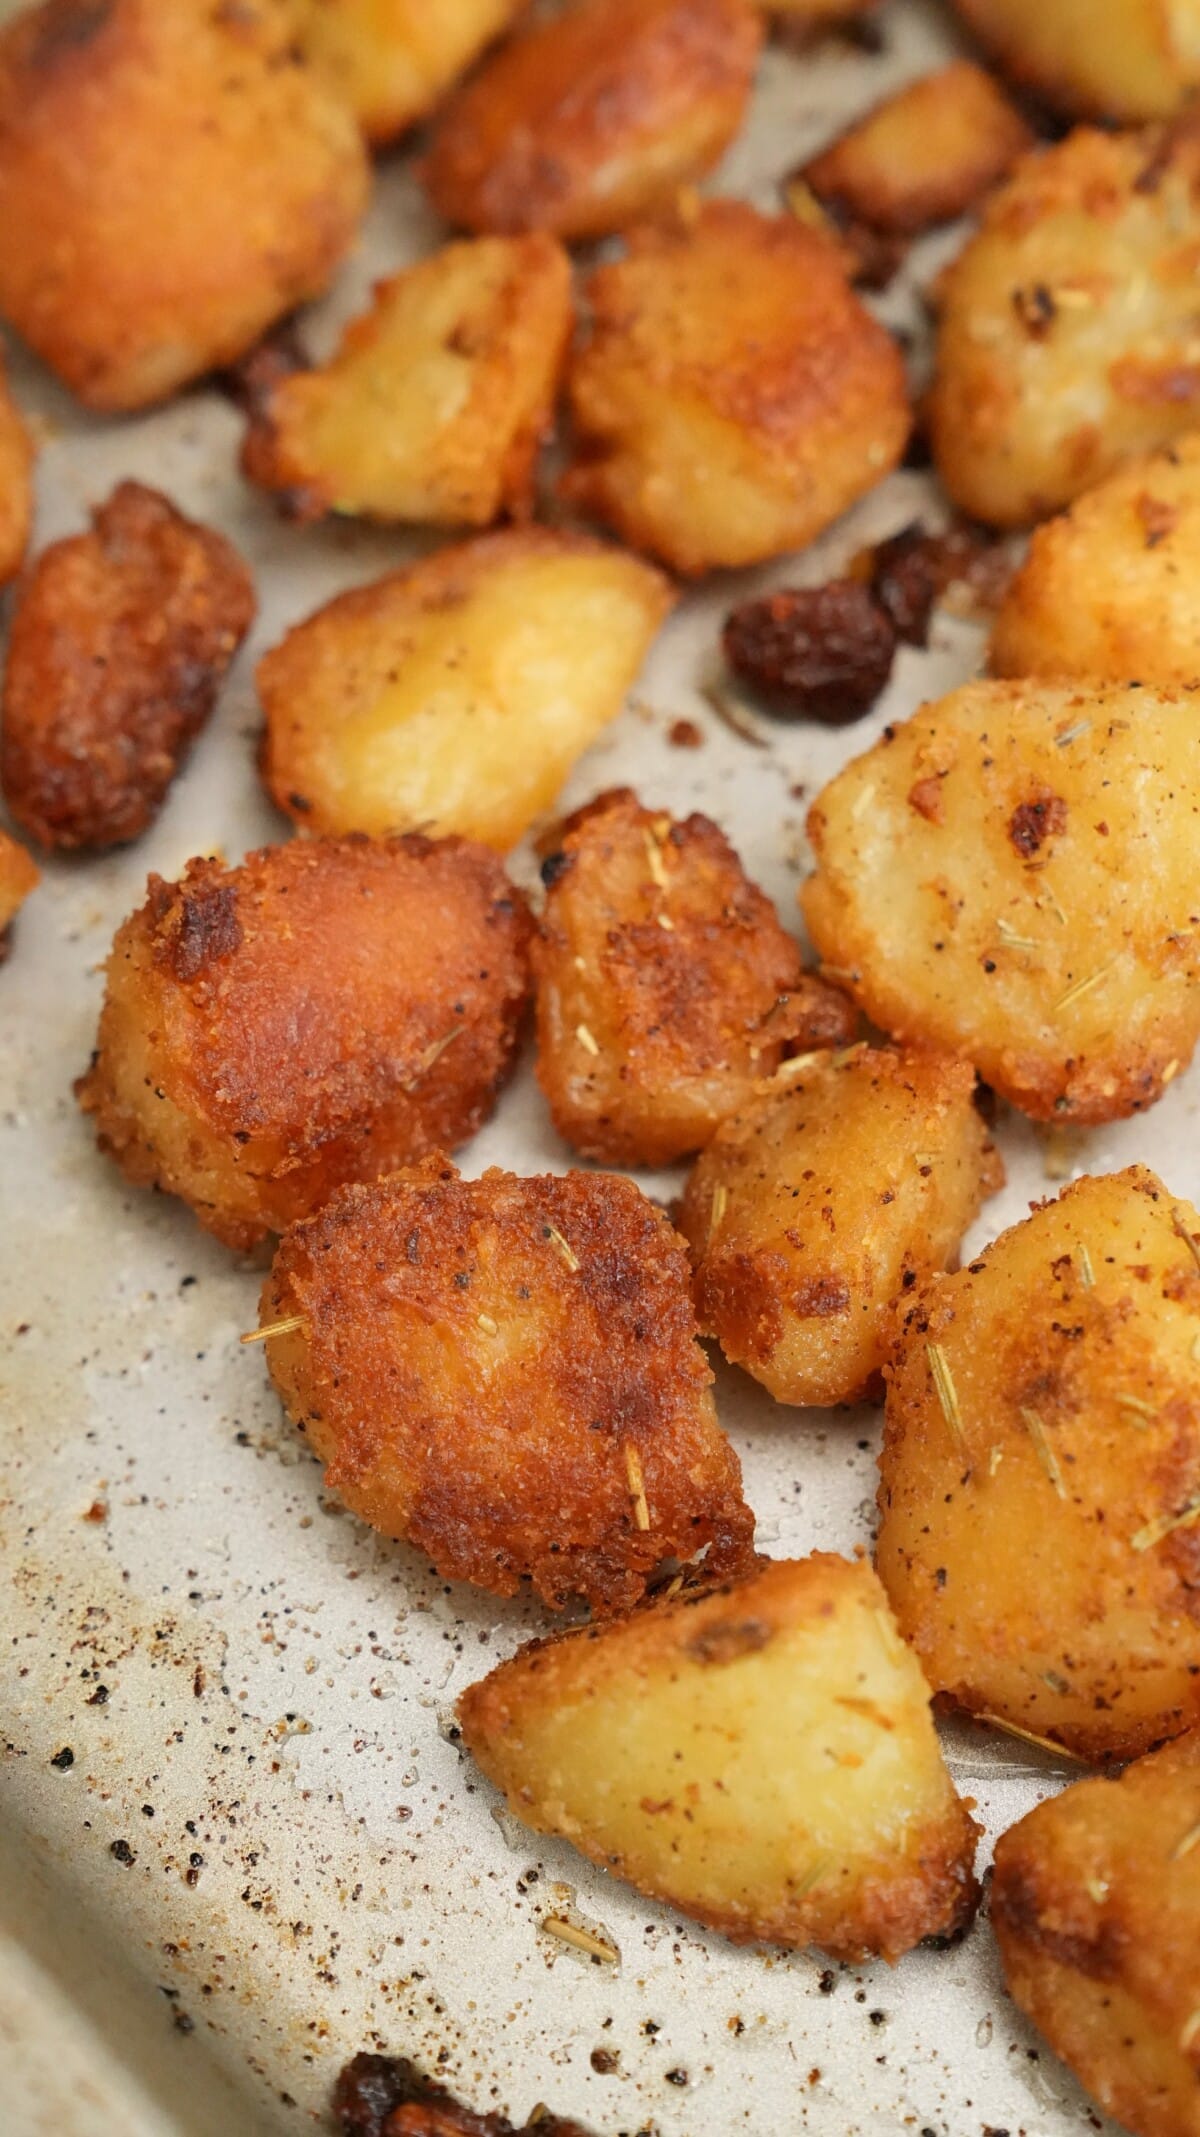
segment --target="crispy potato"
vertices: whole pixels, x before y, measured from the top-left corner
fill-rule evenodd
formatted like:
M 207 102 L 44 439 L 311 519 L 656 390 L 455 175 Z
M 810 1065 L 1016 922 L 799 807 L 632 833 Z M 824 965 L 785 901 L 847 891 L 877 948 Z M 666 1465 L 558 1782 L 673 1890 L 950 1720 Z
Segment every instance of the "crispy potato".
M 829 243 L 790 217 L 768 219 L 743 203 L 711 200 L 687 219 L 634 232 L 625 258 L 600 266 L 590 279 L 591 336 L 574 357 L 569 379 L 578 455 L 562 484 L 567 498 L 685 574 L 751 563 L 804 545 L 898 463 L 910 423 L 901 355 L 890 335 L 861 307 Z
M 907 85 L 876 106 L 803 167 L 801 174 L 819 200 L 834 211 L 884 232 L 907 236 L 962 215 L 1005 174 L 1033 139 L 1031 130 L 986 72 L 962 59 Z
M 969 1064 L 932 1054 L 857 1047 L 845 1055 L 825 1053 L 789 1064 L 723 1124 L 691 1172 L 677 1220 L 693 1254 L 697 1311 L 702 1330 L 784 1404 L 828 1406 L 877 1394 L 890 1332 L 890 1307 L 897 1297 L 936 1271 L 956 1266 L 960 1240 L 987 1196 L 1003 1184 L 1003 1168 L 974 1102 L 975 1076 Z
M 723 833 L 698 813 L 682 821 L 641 807 L 632 792 L 622 788 L 602 795 L 568 819 L 543 870 L 549 893 L 533 949 L 538 1029 L 537 1074 L 559 1133 L 586 1156 L 621 1165 L 666 1165 L 706 1144 L 721 1119 L 752 1093 L 756 1079 L 774 1072 L 788 1049 L 843 1043 L 853 1036 L 858 1018 L 845 996 L 803 971 L 798 944 L 783 931 L 771 902 L 749 881 Z
M 467 1745 L 514 1812 L 536 1831 L 561 1833 L 594 1862 L 739 1943 L 760 1940 L 792 1947 L 816 1944 L 840 1958 L 896 1957 L 928 1935 L 952 1933 L 970 1919 L 976 1892 L 972 1869 L 977 1829 L 953 1789 L 930 1717 L 928 1689 L 914 1660 L 897 1638 L 885 1598 L 868 1566 L 819 1553 L 804 1561 L 775 1563 L 734 1584 L 651 1604 L 624 1623 L 531 1644 L 464 1693 L 458 1710 Z
M 954 0 L 959 12 L 1008 72 L 1058 111 L 1130 122 L 1167 116 L 1179 108 L 1200 84 L 1200 57 L 1195 0 L 1104 0 L 1102 19 L 1097 16 L 1093 0 Z
M 189 747 L 213 710 L 219 685 L 255 614 L 253 580 L 226 538 L 182 515 L 157 491 L 127 480 L 92 514 L 92 531 L 55 542 L 42 553 L 18 592 L 1 699 L 0 784 L 15 819 L 47 848 L 107 847 L 135 838 L 153 821 Z
M 422 1168 L 342 1193 L 283 1239 L 262 1296 L 262 1324 L 286 1324 L 266 1344 L 271 1373 L 290 1412 L 327 1468 L 327 1483 L 369 1524 L 426 1552 L 440 1573 L 505 1596 L 526 1578 L 553 1609 L 583 1596 L 598 1615 L 631 1608 L 664 1558 L 689 1559 L 706 1547 L 715 1570 L 734 1571 L 752 1559 L 753 1517 L 743 1500 L 738 1459 L 719 1429 L 690 1301 L 685 1251 L 669 1223 L 633 1183 L 610 1174 L 520 1179 L 496 1169 L 471 1182 L 432 1157 Z
M 877 1565 L 905 1636 L 913 1644 L 934 1687 L 968 1710 L 1055 1741 L 1083 1758 L 1130 1757 L 1200 1721 L 1200 1383 L 1194 1347 L 1200 1337 L 1200 1217 L 1142 1167 L 1082 1180 L 1001 1236 L 968 1269 L 930 1281 L 903 1314 L 888 1378 Z
M 1098 481 L 1132 452 L 1150 450 L 1200 426 L 1200 351 L 1195 330 L 1195 259 L 1200 247 L 1200 127 L 1194 121 L 1121 137 L 1081 128 L 1058 145 L 1022 159 L 1010 179 L 989 197 L 980 229 L 940 280 L 935 379 L 927 403 L 929 435 L 938 471 L 955 502 L 979 519 L 1008 528 L 1050 515 Z
M 390 141 L 427 114 L 478 55 L 522 14 L 529 0 L 443 0 L 431 11 L 427 0 L 297 0 L 302 45 L 309 60 L 328 71 L 340 95 L 352 105 L 368 140 L 377 145 Z
M 43 0 L 0 29 L 0 311 L 82 400 L 98 409 L 131 409 L 155 401 L 211 368 L 235 360 L 275 320 L 325 287 L 352 241 L 367 198 L 368 163 L 353 115 L 314 71 L 296 62 L 289 0 L 238 0 L 237 6 L 183 0 Z
M 1200 1734 L 1192 1734 L 1129 1767 L 1120 1778 L 1083 1779 L 1034 1809 L 999 1839 L 990 1910 L 1010 1993 L 1105 2111 L 1141 2137 L 1200 2137 L 1200 1849 Z
M 535 458 L 550 421 L 571 328 L 570 264 L 554 239 L 536 235 L 457 242 L 376 286 L 372 309 L 352 325 L 328 366 L 284 376 L 252 401 L 251 425 L 242 451 L 242 470 L 254 480 L 284 494 L 285 508 L 297 519 L 314 519 L 331 510 L 382 520 L 484 526 L 503 513 L 527 517 L 532 508 Z
M 6 584 L 21 567 L 28 542 L 33 509 L 32 476 L 34 453 L 32 442 L 8 386 L 3 360 L 0 355 L 0 586 Z
M 21 845 L 0 830 L 0 962 L 4 961 L 9 949 L 12 923 L 20 907 L 40 880 L 40 872 L 32 858 Z
M 256 675 L 267 722 L 262 762 L 265 781 L 278 806 L 308 828 L 326 831 L 432 825 L 508 850 L 556 796 L 573 763 L 617 713 L 673 597 L 666 580 L 652 568 L 582 535 L 530 527 L 452 547 L 331 602 L 291 632 L 260 663 Z
M 1200 705 L 1190 692 L 1166 694 L 1102 684 L 1075 686 L 1038 682 L 969 683 L 898 726 L 841 771 L 816 799 L 807 823 L 818 866 L 800 894 L 809 931 L 827 970 L 897 1040 L 965 1054 L 994 1089 L 1035 1118 L 1095 1124 L 1151 1105 L 1192 1053 L 1200 1028 L 1200 873 L 1194 829 L 1200 794 L 1194 748 Z
M 669 203 L 680 184 L 714 165 L 742 123 L 763 33 L 751 0 L 576 0 L 565 10 L 517 35 L 452 99 L 436 126 L 423 173 L 433 206 L 452 224 L 479 231 L 549 230 L 568 238 L 597 237 Z
M 559 2117 L 539 2103 L 519 2131 L 499 2112 L 474 2113 L 438 2083 L 427 2078 L 406 2058 L 363 2052 L 353 2057 L 338 2073 L 331 2104 L 334 2123 L 344 2137 L 592 2137 L 581 2124 Z
M 463 842 L 410 836 L 387 841 L 302 842 L 252 853 L 239 868 L 194 860 L 176 885 L 151 875 L 147 902 L 120 927 L 110 956 L 96 1055 L 77 1089 L 84 1111 L 96 1116 L 98 1140 L 135 1184 L 155 1186 L 187 1200 L 203 1226 L 232 1247 L 246 1249 L 312 1211 L 341 1183 L 365 1179 L 467 1139 L 489 1115 L 511 1065 L 528 984 L 526 907 L 493 855 Z

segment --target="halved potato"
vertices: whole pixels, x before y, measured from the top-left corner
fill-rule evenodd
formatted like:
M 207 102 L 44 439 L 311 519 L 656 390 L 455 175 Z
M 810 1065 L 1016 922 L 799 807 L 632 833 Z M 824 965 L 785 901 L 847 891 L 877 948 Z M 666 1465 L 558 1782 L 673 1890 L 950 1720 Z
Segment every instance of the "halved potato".
M 27 547 L 32 517 L 32 475 L 34 452 L 32 441 L 9 389 L 2 356 L 0 356 L 0 587 L 7 583 L 20 568 Z
M 1200 83 L 1200 15 L 1195 0 L 1103 0 L 1102 16 L 1096 13 L 1095 0 L 954 0 L 959 11 L 1006 71 L 1057 110 L 1130 122 L 1167 116 L 1182 106 Z
M 818 866 L 800 893 L 809 931 L 827 970 L 897 1040 L 966 1055 L 993 1088 L 1036 1118 L 1101 1123 L 1151 1105 L 1190 1057 L 1200 1031 L 1200 859 L 1195 833 L 1200 787 L 1196 742 L 1200 697 L 1100 684 L 969 683 L 896 727 L 836 776 L 812 805 L 808 827 Z
M 508 849 L 554 799 L 575 760 L 615 716 L 673 599 L 668 583 L 654 568 L 582 535 L 530 527 L 441 550 L 412 567 L 340 596 L 294 629 L 259 664 L 256 677 L 267 721 L 262 773 L 276 803 L 305 828 L 333 832 L 430 826 Z
M 963 214 L 1010 169 L 1019 154 L 1033 143 L 1030 128 L 985 70 L 961 59 L 903 87 L 858 120 L 801 169 L 801 175 L 818 199 L 833 211 L 881 231 L 906 236 Z
M 369 142 L 387 143 L 427 114 L 485 47 L 523 13 L 529 0 L 442 0 L 432 9 L 428 0 L 296 0 L 303 49 L 310 60 L 327 71 L 336 89 L 352 106 Z
M 652 1896 L 741 1942 L 761 1940 L 794 1948 L 815 1943 L 839 1958 L 896 1957 L 926 1936 L 950 1934 L 968 1921 L 974 1902 L 974 1826 L 944 1767 L 919 1667 L 898 1638 L 883 1594 L 869 1567 L 819 1553 L 804 1561 L 775 1563 L 737 1583 L 653 1603 L 624 1622 L 528 1646 L 462 1695 L 458 1711 L 468 1748 L 526 1825 L 567 1837 L 587 1856 Z
M 11 925 L 21 905 L 40 880 L 40 872 L 32 858 L 19 843 L 0 830 L 0 963 L 8 953 Z
M 1200 1721 L 1200 1217 L 1146 1169 L 1134 1167 L 1111 1176 L 1083 1179 L 1001 1236 L 968 1269 L 931 1281 L 903 1312 L 888 1380 L 876 1563 L 900 1624 L 935 1688 L 969 1711 L 1048 1739 L 1087 1759 L 1128 1758 Z

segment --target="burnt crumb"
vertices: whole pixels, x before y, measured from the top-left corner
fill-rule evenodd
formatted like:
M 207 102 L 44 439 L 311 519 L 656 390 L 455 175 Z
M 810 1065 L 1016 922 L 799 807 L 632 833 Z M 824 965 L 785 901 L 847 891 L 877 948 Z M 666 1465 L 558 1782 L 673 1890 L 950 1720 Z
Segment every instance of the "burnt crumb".
M 831 1968 L 824 1968 L 821 1973 L 818 1980 L 818 1992 L 824 1996 L 830 1996 L 836 1988 L 837 1978 L 835 1971 Z
M 103 1684 L 99 1684 L 86 1702 L 90 1706 L 106 1706 L 109 1696 L 108 1688 Z
M 1049 793 L 1016 807 L 1009 822 L 1008 836 L 1017 853 L 1024 859 L 1030 859 L 1038 852 L 1047 838 L 1064 832 L 1067 822 L 1067 806 L 1060 796 Z
M 590 2137 L 581 2125 L 542 2110 L 519 2131 L 500 2113 L 478 2114 L 460 2104 L 444 2087 L 424 2077 L 409 2060 L 362 2052 L 344 2066 L 335 2083 L 332 2105 L 335 2124 L 344 2137 L 392 2137 L 392 2117 L 405 2108 L 425 2109 L 428 2115 L 417 2120 L 407 2113 L 400 2125 L 406 2137 L 524 2137 L 525 2131 L 540 2137 Z
M 75 1764 L 75 1755 L 73 1749 L 68 1746 L 64 1746 L 50 1758 L 50 1766 L 59 1772 L 68 1771 Z
M 619 2069 L 619 2055 L 611 2049 L 600 2047 L 592 2050 L 589 2059 L 592 2070 L 599 2074 L 613 2074 Z
M 869 588 L 852 579 L 839 579 L 819 588 L 783 590 L 742 604 L 728 615 L 723 632 L 724 652 L 732 670 L 755 689 L 765 704 L 780 717 L 841 724 L 858 718 L 869 710 L 889 679 L 897 641 L 895 626 Z
M 178 924 L 171 947 L 171 962 L 176 977 L 183 983 L 193 982 L 209 965 L 238 949 L 244 936 L 237 912 L 237 887 L 231 884 L 209 886 L 195 892 L 186 891 L 181 895 Z
M 136 1853 L 132 1848 L 127 1840 L 120 1838 L 111 1842 L 109 1850 L 111 1856 L 118 1862 L 126 1866 L 131 1866 L 137 1861 Z
M 689 2083 L 689 2075 L 685 2068 L 677 2067 L 665 2073 L 666 2083 L 679 2088 L 685 2088 Z
M 548 889 L 552 888 L 571 868 L 571 856 L 560 850 L 547 855 L 541 862 L 539 872 L 542 883 Z
M 982 530 L 965 521 L 939 534 L 928 532 L 920 522 L 914 522 L 874 548 L 866 557 L 871 594 L 890 619 L 901 642 L 921 648 L 927 647 L 930 622 L 935 606 L 954 582 L 964 582 L 986 602 L 991 596 L 996 573 L 997 544 Z
M 1020 286 L 1012 291 L 1012 306 L 1030 337 L 1041 339 L 1047 335 L 1058 315 L 1058 309 L 1051 290 L 1042 281 Z
M 695 749 L 703 746 L 704 740 L 703 731 L 695 721 L 685 718 L 680 718 L 673 721 L 668 731 L 668 739 L 672 746 L 679 748 Z

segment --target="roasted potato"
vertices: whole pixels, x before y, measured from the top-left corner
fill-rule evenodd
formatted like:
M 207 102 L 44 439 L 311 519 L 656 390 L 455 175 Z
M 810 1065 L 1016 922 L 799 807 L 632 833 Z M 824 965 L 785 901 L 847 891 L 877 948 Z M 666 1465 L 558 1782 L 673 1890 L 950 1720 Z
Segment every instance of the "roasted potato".
M 493 855 L 463 842 L 412 835 L 388 841 L 299 842 L 251 854 L 239 868 L 193 860 L 177 885 L 151 875 L 146 903 L 118 931 L 110 957 L 96 1053 L 77 1089 L 84 1111 L 95 1116 L 98 1139 L 131 1180 L 182 1196 L 204 1227 L 233 1248 L 247 1249 L 318 1207 L 334 1189 L 465 1141 L 488 1116 L 510 1068 L 528 985 L 526 907 Z
M 423 174 L 434 207 L 453 225 L 479 231 L 547 230 L 569 239 L 603 236 L 670 202 L 679 186 L 714 165 L 742 123 L 763 33 L 752 0 L 573 0 L 569 7 L 512 38 L 450 102 L 436 125 Z
M 32 516 L 32 472 L 34 457 L 32 442 L 9 390 L 2 357 L 0 357 L 0 586 L 6 584 L 18 571 L 23 561 L 28 541 Z
M 623 1623 L 529 1645 L 463 1694 L 458 1712 L 468 1748 L 518 1816 L 537 1831 L 561 1833 L 595 1862 L 738 1943 L 760 1940 L 795 1948 L 815 1944 L 839 1958 L 896 1957 L 928 1935 L 952 1933 L 971 1917 L 976 1827 L 953 1789 L 930 1717 L 928 1687 L 897 1635 L 880 1586 L 867 1566 L 819 1553 L 804 1561 L 775 1563 L 734 1584 L 653 1603 Z
M 12 923 L 21 905 L 40 880 L 40 872 L 31 857 L 21 845 L 0 830 L 0 962 L 4 961 L 9 949 Z
M 985 206 L 981 228 L 940 280 L 935 378 L 926 404 L 929 435 L 938 471 L 956 504 L 983 521 L 1010 528 L 1050 515 L 1105 476 L 1128 454 L 1160 447 L 1200 425 L 1200 347 L 1195 328 L 1195 259 L 1200 249 L 1200 124 L 1192 120 L 1123 136 L 1080 128 L 1058 145 L 1025 157 Z
M 817 866 L 800 894 L 807 925 L 826 970 L 896 1040 L 967 1055 L 990 1086 L 1035 1118 L 1095 1124 L 1150 1106 L 1189 1058 L 1200 1031 L 1200 865 L 1194 833 L 1200 790 L 1195 744 L 1200 698 L 1102 684 L 970 683 L 893 728 L 831 781 L 810 810 L 808 826 Z
M 719 1122 L 794 1048 L 845 1043 L 858 1021 L 846 997 L 803 971 L 798 945 L 785 933 L 769 900 L 748 878 L 717 825 L 698 813 L 682 821 L 642 807 L 628 789 L 606 793 L 567 819 L 543 868 L 548 897 L 533 948 L 538 1030 L 537 1074 L 559 1133 L 584 1155 L 621 1165 L 663 1166 L 705 1145 Z
M 283 1239 L 261 1299 L 270 1370 L 285 1403 L 327 1469 L 327 1481 L 356 1513 L 389 1536 L 408 1539 L 431 1558 L 439 1573 L 505 1595 L 526 1579 L 553 1609 L 582 1596 L 598 1615 L 629 1609 L 664 1558 L 690 1559 L 706 1548 L 714 1570 L 733 1571 L 752 1559 L 753 1516 L 743 1501 L 738 1460 L 719 1428 L 710 1390 L 712 1376 L 696 1335 L 684 1247 L 665 1218 L 632 1182 L 610 1174 L 520 1179 L 496 1169 L 471 1182 L 432 1157 L 421 1168 L 341 1193 Z
M 314 64 L 327 70 L 340 95 L 352 105 L 367 139 L 376 145 L 388 142 L 426 115 L 487 45 L 523 13 L 528 0 L 441 0 L 433 11 L 426 0 L 296 0 L 303 50 Z
M 911 83 L 876 106 L 803 167 L 802 176 L 819 200 L 833 211 L 889 234 L 908 236 L 963 214 L 1006 173 L 1034 138 L 1024 120 L 984 70 L 962 59 Z
M 868 21 L 878 13 L 879 0 L 757 0 L 766 13 L 791 29 L 817 33 L 845 25 L 852 26 Z
M 1195 0 L 1103 0 L 1103 16 L 1097 16 L 1093 0 L 954 0 L 958 10 L 1007 72 L 1058 111 L 1130 122 L 1167 116 L 1179 108 L 1200 85 L 1200 51 Z
M 243 0 L 222 7 L 198 0 L 45 0 L 10 19 L 0 32 L 0 309 L 76 394 L 94 409 L 119 410 L 144 406 L 246 351 L 272 322 L 324 288 L 350 246 L 367 199 L 368 163 L 353 114 L 313 70 L 296 62 L 290 0 Z
M 289 633 L 258 665 L 257 680 L 267 722 L 262 759 L 264 780 L 277 804 L 306 828 L 325 831 L 431 826 L 509 849 L 556 796 L 573 763 L 617 713 L 673 597 L 667 581 L 650 566 L 579 534 L 530 527 L 444 549 L 418 564 L 337 598 Z
M 933 1272 L 956 1266 L 960 1241 L 985 1199 L 1003 1183 L 1003 1169 L 974 1102 L 975 1076 L 969 1064 L 932 1054 L 860 1047 L 789 1061 L 720 1127 L 690 1174 L 677 1221 L 693 1252 L 697 1312 L 703 1332 L 716 1337 L 727 1359 L 744 1367 L 784 1404 L 829 1406 L 878 1394 L 893 1302 Z
M 563 2119 L 539 2103 L 519 2130 L 499 2112 L 474 2113 L 438 2083 L 425 2077 L 408 2059 L 365 2052 L 354 2056 L 338 2074 L 331 2103 L 334 2122 L 343 2137 L 591 2137 L 581 2124 Z
M 965 1709 L 1057 1743 L 1085 1759 L 1128 1758 L 1200 1721 L 1200 1371 L 1200 1216 L 1142 1167 L 1084 1179 L 1001 1236 L 968 1269 L 929 1282 L 901 1314 L 888 1380 L 876 1563 L 902 1628 L 935 1687 Z
M 755 562 L 806 544 L 899 462 L 910 426 L 903 365 L 897 345 L 854 296 L 831 245 L 790 217 L 769 219 L 739 201 L 709 201 L 677 222 L 644 227 L 630 237 L 627 257 L 599 266 L 588 284 L 591 336 L 575 355 L 569 376 L 577 455 L 562 484 L 567 498 L 685 574 Z
M 127 480 L 92 515 L 92 531 L 57 541 L 43 552 L 20 588 L 12 620 L 0 728 L 0 785 L 13 816 L 32 836 L 51 849 L 106 848 L 135 838 L 154 820 L 189 746 L 211 714 L 219 685 L 255 614 L 253 580 L 226 538 L 180 514 L 160 492 Z
M 990 1914 L 1011 1995 L 1106 2112 L 1140 2137 L 1200 2137 L 1200 1746 L 1195 1732 L 1132 1765 L 1117 1778 L 1084 1778 L 1036 1807 L 1000 1838 L 996 1848 Z
M 570 264 L 554 239 L 536 235 L 457 242 L 376 286 L 372 309 L 350 327 L 339 351 L 326 367 L 285 375 L 252 401 L 251 424 L 242 453 L 242 468 L 253 480 L 281 493 L 291 516 L 309 520 L 331 510 L 380 520 L 483 527 L 503 513 L 525 517 L 532 510 L 534 461 L 550 421 L 571 328 Z

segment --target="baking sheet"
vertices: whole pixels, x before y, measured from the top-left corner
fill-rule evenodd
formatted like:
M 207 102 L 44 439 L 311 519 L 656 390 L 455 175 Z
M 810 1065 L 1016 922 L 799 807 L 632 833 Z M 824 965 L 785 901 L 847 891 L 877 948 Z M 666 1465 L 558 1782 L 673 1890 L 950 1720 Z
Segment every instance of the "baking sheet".
M 523 2119 L 540 2099 L 602 2133 L 961 2137 L 1064 2137 L 1106 2127 L 1007 2001 L 985 1923 L 957 1949 L 864 1968 L 725 1946 L 514 1823 L 451 1737 L 455 1694 L 546 1621 L 539 1610 L 438 1582 L 416 1552 L 378 1540 L 332 1503 L 239 1332 L 254 1325 L 260 1270 L 201 1236 L 182 1205 L 128 1189 L 95 1149 L 70 1093 L 91 1046 L 107 944 L 153 868 L 172 877 L 190 855 L 285 836 L 254 780 L 254 657 L 317 603 L 415 552 L 406 538 L 347 527 L 289 529 L 235 474 L 241 419 L 214 391 L 119 424 L 83 418 L 35 365 L 16 356 L 14 386 L 40 429 L 38 541 L 75 529 L 119 476 L 138 475 L 235 537 L 257 572 L 262 614 L 214 719 L 155 829 L 132 850 L 85 864 L 56 864 L 20 918 L 12 959 L 0 974 L 0 1550 L 4 1583 L 0 1696 L 0 2131 L 73 2137 L 240 2137 L 319 2124 L 340 2062 L 368 2045 L 411 2055 L 473 2103 Z M 777 727 L 757 750 L 717 723 L 700 693 L 728 604 L 750 587 L 823 577 L 863 542 L 897 530 L 929 499 L 923 477 L 900 473 L 803 559 L 694 593 L 662 636 L 631 707 L 575 771 L 565 803 L 627 780 L 653 805 L 714 813 L 787 915 L 803 870 L 805 796 L 891 719 L 973 671 L 979 632 L 944 616 L 927 655 L 902 648 L 887 696 L 850 732 Z M 733 1371 L 720 1373 L 720 1413 L 741 1454 L 763 1549 L 782 1557 L 869 1539 L 878 1415 L 786 1412 Z M 882 53 L 768 54 L 752 123 L 716 183 L 770 207 L 779 175 L 880 94 L 945 55 L 950 39 L 934 7 L 895 0 Z M 1010 1183 L 969 1239 L 970 1250 L 1020 1215 L 1053 1174 L 1149 1161 L 1183 1194 L 1200 1191 L 1194 1069 L 1148 1117 L 1052 1147 L 1010 1115 L 999 1126 Z M 383 167 L 366 240 L 311 330 L 321 350 L 376 276 L 428 248 L 438 234 L 400 160 Z M 954 1772 L 993 1836 L 1060 1782 L 1068 1768 L 966 1726 L 945 1731 Z M 525 1066 L 465 1167 L 567 1168 Z M 604 1968 L 538 1932 L 551 1906 L 602 1932 L 621 1952 L 619 1969 Z M 903 283 L 880 306 L 891 323 L 917 328 L 921 306 Z M 702 749 L 672 747 L 667 729 L 682 714 L 704 729 Z M 953 247 L 944 237 L 917 248 L 918 279 Z

